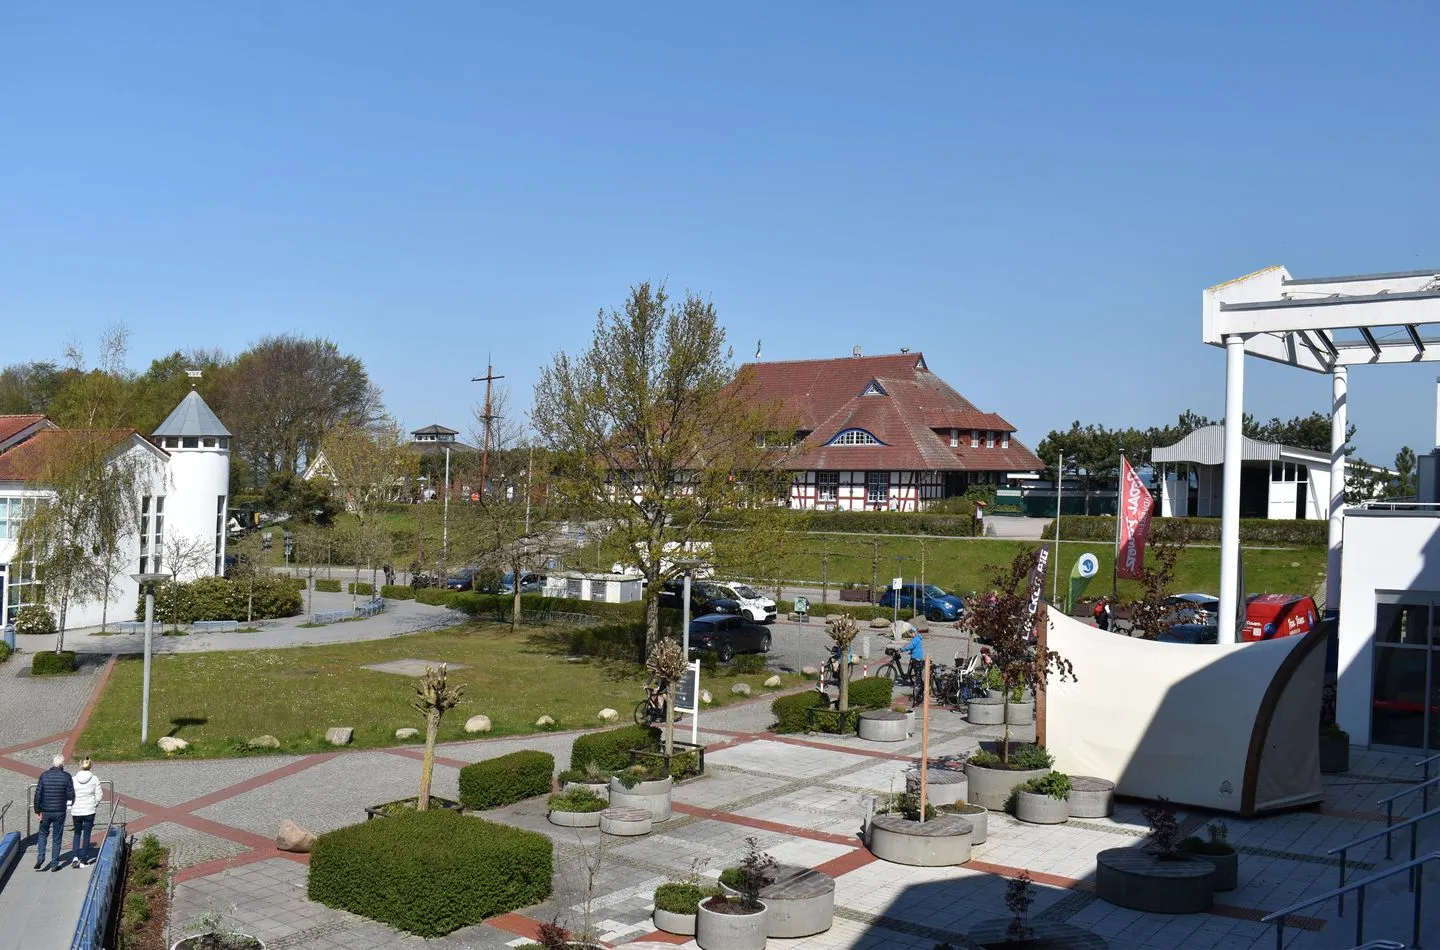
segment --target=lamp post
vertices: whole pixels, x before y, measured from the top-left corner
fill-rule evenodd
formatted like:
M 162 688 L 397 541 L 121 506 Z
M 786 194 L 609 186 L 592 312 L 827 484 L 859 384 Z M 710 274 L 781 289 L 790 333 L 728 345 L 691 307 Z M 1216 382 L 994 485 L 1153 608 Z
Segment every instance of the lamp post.
M 144 636 L 142 699 L 141 746 L 148 744 L 148 727 L 150 692 L 153 620 L 155 595 L 155 585 L 163 582 L 171 577 L 170 573 L 160 572 L 131 574 L 131 576 L 144 591 L 146 596 Z

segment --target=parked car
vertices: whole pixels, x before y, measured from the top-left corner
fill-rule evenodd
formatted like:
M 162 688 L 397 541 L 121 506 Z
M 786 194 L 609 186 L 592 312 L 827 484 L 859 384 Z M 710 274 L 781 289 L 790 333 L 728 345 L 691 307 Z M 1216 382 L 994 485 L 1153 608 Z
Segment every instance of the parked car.
M 771 644 L 771 633 L 763 626 L 737 615 L 712 613 L 691 620 L 689 630 L 691 651 L 715 650 L 721 661 L 727 662 L 738 652 L 768 652 Z
M 917 610 L 930 620 L 936 622 L 957 620 L 965 613 L 962 599 L 947 593 L 936 585 L 911 583 L 903 586 L 898 590 L 891 588 L 880 598 L 879 605 L 883 607 L 897 607 L 901 610 Z
M 735 601 L 739 606 L 739 613 L 752 621 L 759 623 L 775 622 L 777 615 L 777 606 L 774 600 L 765 596 L 748 585 L 739 582 L 721 581 L 713 585 L 724 598 Z
M 447 576 L 444 585 L 446 589 L 454 591 L 469 591 L 474 588 L 478 570 L 471 568 L 463 568 Z
M 523 572 L 521 575 L 520 594 L 538 593 L 542 592 L 544 585 L 544 577 L 534 572 Z M 505 572 L 497 589 L 497 593 L 504 594 L 514 594 L 514 572 Z
M 1318 609 L 1312 597 L 1306 595 L 1288 594 L 1263 594 L 1251 596 L 1247 601 L 1246 622 L 1238 637 L 1243 641 L 1256 641 L 1288 636 L 1302 636 L 1310 631 L 1318 622 Z
M 1157 638 L 1159 642 L 1194 644 L 1214 644 L 1218 642 L 1218 626 L 1214 624 L 1188 623 L 1176 623 L 1160 634 Z
M 708 614 L 738 614 L 742 611 L 739 602 L 724 595 L 719 587 L 707 581 L 691 581 L 691 614 L 692 618 Z M 673 578 L 662 585 L 659 602 L 662 608 L 681 610 L 683 599 L 683 578 Z
M 1173 622 L 1180 624 L 1214 625 L 1217 621 L 1219 601 L 1218 597 L 1202 593 L 1186 593 L 1168 596 L 1163 603 L 1173 611 Z

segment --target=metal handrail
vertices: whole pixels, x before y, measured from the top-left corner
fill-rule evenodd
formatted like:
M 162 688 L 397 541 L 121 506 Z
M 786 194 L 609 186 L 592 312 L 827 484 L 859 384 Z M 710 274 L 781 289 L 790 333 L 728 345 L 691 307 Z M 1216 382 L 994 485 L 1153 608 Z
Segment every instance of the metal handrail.
M 34 800 L 34 792 L 38 787 L 38 783 L 32 783 L 26 786 L 26 839 L 30 838 L 32 834 L 32 818 L 34 814 L 33 804 Z M 106 832 L 113 825 L 114 817 L 118 803 L 118 798 L 115 794 L 113 780 L 101 780 L 102 788 L 109 786 L 110 793 L 107 797 L 111 805 L 111 812 L 109 821 L 106 827 Z
M 1291 914 L 1337 897 L 1343 902 L 1343 895 L 1353 891 L 1358 892 L 1355 943 L 1363 946 L 1365 888 L 1402 872 L 1410 872 L 1412 883 L 1418 878 L 1419 885 L 1413 887 L 1414 899 L 1412 922 L 1412 945 L 1420 945 L 1421 917 L 1423 898 L 1424 865 L 1431 861 L 1440 860 L 1440 851 L 1435 851 L 1376 873 L 1321 895 L 1307 899 L 1260 918 L 1261 924 L 1276 923 L 1277 950 L 1284 950 L 1284 933 L 1285 919 Z
M 1388 829 L 1393 823 L 1393 808 L 1396 801 L 1418 791 L 1422 792 L 1422 811 L 1429 811 L 1429 791 L 1432 786 L 1440 783 L 1440 775 L 1433 778 L 1428 777 L 1420 783 L 1381 799 L 1376 802 L 1386 807 L 1386 823 Z M 1386 842 L 1386 859 L 1391 859 L 1391 840 L 1387 835 Z
M 1440 815 L 1440 807 L 1432 811 L 1422 813 L 1398 824 L 1356 839 L 1346 844 L 1326 851 L 1327 855 L 1339 854 L 1340 882 L 1342 889 L 1346 882 L 1346 853 L 1350 848 L 1367 843 L 1383 836 L 1387 839 L 1387 860 L 1390 856 L 1389 849 L 1390 834 L 1408 826 L 1411 830 L 1410 857 L 1412 861 L 1416 858 L 1418 843 L 1418 826 L 1423 820 Z M 1344 917 L 1344 890 L 1339 892 L 1338 915 Z M 1415 883 L 1412 878 L 1410 887 L 1414 889 Z

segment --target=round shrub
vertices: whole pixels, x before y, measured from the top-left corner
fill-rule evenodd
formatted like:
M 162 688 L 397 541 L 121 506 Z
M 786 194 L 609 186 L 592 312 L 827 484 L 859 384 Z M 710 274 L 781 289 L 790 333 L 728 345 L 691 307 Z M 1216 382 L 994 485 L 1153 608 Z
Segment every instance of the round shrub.
M 9 658 L 13 651 L 7 643 L 0 642 L 0 663 L 2 663 Z
M 800 693 L 779 697 L 772 701 L 771 708 L 776 721 L 771 727 L 771 731 L 778 733 L 794 733 L 807 731 L 809 727 L 807 711 L 813 708 L 828 707 L 829 701 L 825 695 L 813 690 L 808 690 Z
M 479 810 L 497 807 L 551 792 L 555 758 L 549 753 L 533 750 L 522 750 L 495 758 L 474 763 L 461 769 L 459 779 L 460 800 L 466 809 Z
M 575 787 L 568 791 L 552 794 L 547 801 L 551 811 L 578 813 L 587 813 L 600 811 L 608 807 L 608 802 L 588 789 L 581 787 Z
M 701 901 L 720 892 L 716 887 L 703 888 L 696 884 L 672 882 L 660 885 L 654 893 L 654 904 L 656 909 L 676 914 L 689 915 L 698 913 L 698 906 Z
M 49 607 L 42 604 L 29 604 L 21 607 L 16 616 L 14 626 L 16 634 L 32 634 L 36 635 L 53 634 L 57 632 L 57 626 L 55 618 Z
M 32 660 L 32 675 L 51 675 L 72 673 L 76 671 L 76 654 L 72 651 L 63 651 L 59 652 L 47 650 L 35 653 Z
M 422 937 L 438 937 L 493 916 L 541 902 L 550 895 L 554 848 L 548 837 L 443 809 L 409 813 L 339 829 L 319 836 L 311 855 L 307 896 L 312 900 L 373 919 Z
M 315 591 L 320 592 L 339 593 L 341 590 L 341 581 L 337 579 L 317 579 L 313 582 Z
M 893 693 L 893 681 L 885 677 L 875 676 L 850 681 L 848 695 L 849 705 L 853 707 L 861 707 L 870 709 L 890 707 Z

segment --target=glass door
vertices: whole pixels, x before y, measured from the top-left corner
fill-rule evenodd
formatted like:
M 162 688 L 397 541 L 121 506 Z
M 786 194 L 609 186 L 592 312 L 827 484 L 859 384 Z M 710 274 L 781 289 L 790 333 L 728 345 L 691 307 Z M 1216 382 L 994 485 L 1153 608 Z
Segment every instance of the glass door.
M 1378 595 L 1373 663 L 1371 743 L 1377 745 L 1425 751 L 1440 748 L 1440 644 L 1434 634 L 1435 624 L 1440 621 L 1440 595 L 1406 593 L 1398 595 Z

